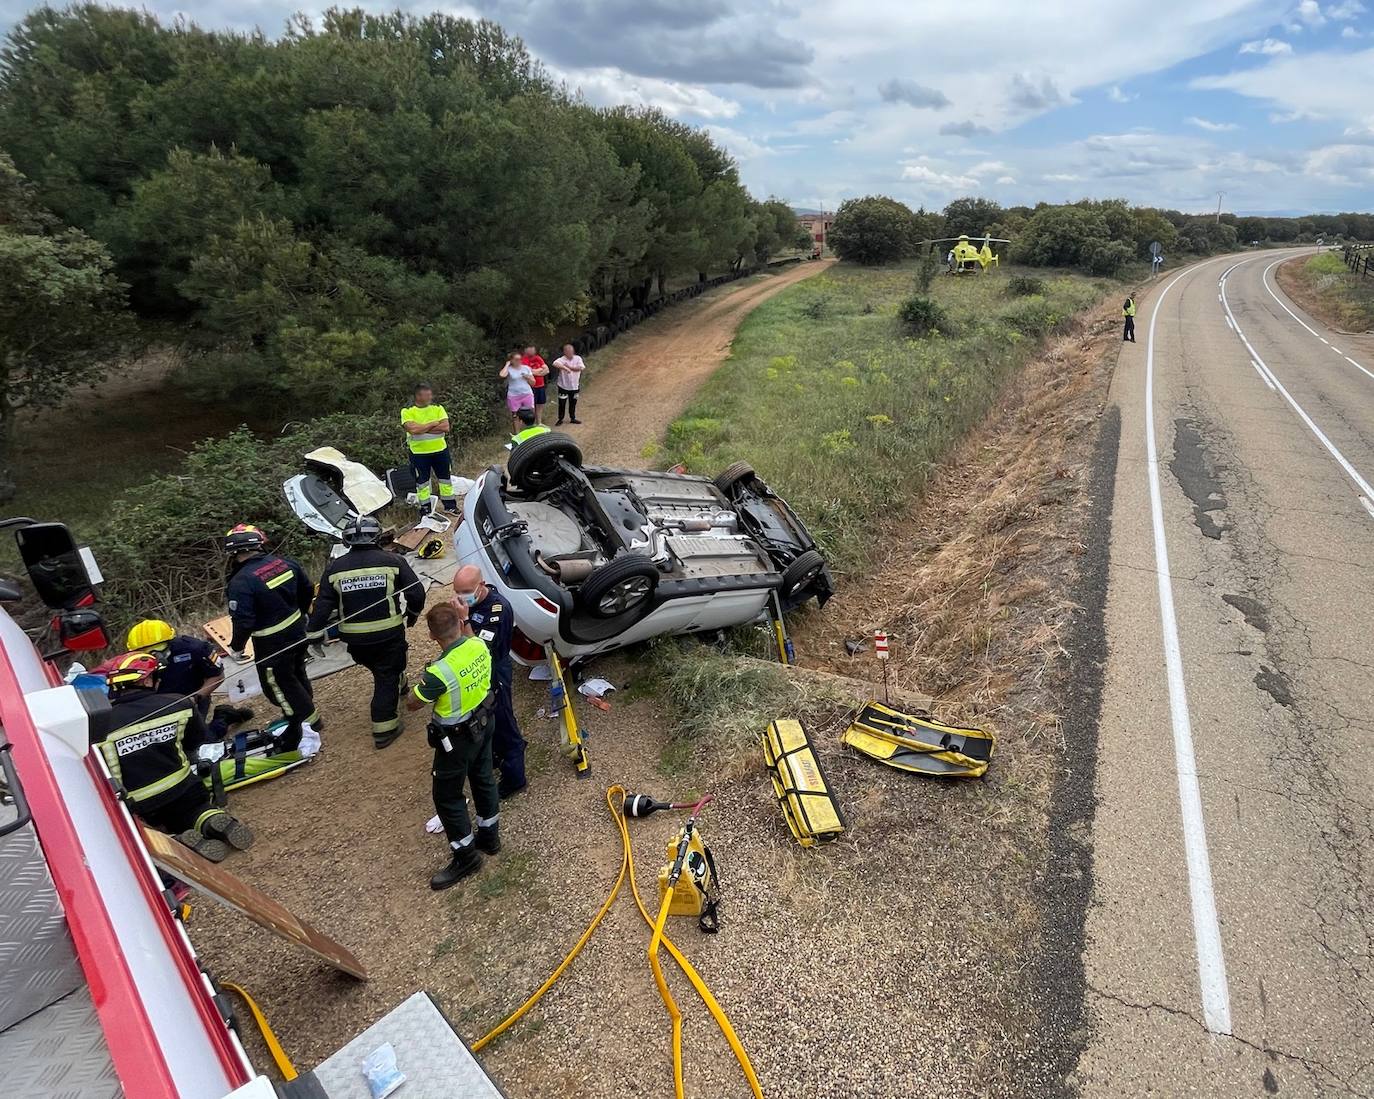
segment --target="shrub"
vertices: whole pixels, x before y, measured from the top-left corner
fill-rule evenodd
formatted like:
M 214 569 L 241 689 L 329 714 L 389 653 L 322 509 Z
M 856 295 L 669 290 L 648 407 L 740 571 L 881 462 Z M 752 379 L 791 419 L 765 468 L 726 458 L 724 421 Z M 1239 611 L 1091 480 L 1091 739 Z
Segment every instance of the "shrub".
M 1013 297 L 1022 297 L 1034 295 L 1044 295 L 1046 287 L 1042 279 L 1030 276 L 1017 275 L 1009 278 L 1006 288 L 1006 293 Z
M 404 443 L 395 411 L 364 415 L 341 413 L 316 419 L 266 441 L 245 428 L 195 445 L 179 472 L 155 478 L 125 492 L 115 500 L 97 541 L 108 580 L 101 591 L 116 624 L 137 614 L 159 614 L 176 618 L 220 601 L 224 568 L 219 539 L 234 523 L 251 522 L 263 527 L 275 548 L 289 555 L 310 554 L 313 538 L 287 506 L 282 490 L 284 480 L 303 470 L 303 454 L 319 446 L 332 445 L 349 457 L 379 471 L 404 461 Z
M 1003 313 L 1003 320 L 1008 327 L 1025 335 L 1033 337 L 1043 336 L 1054 330 L 1064 318 L 1047 299 L 1039 295 L 1026 298 Z
M 899 305 L 898 316 L 909 335 L 920 337 L 936 332 L 946 331 L 949 326 L 948 316 L 940 305 L 928 298 L 916 296 L 907 299 Z
M 1116 274 L 1123 266 L 1134 258 L 1134 249 L 1129 245 L 1120 241 L 1106 241 L 1095 244 L 1088 254 L 1088 267 L 1092 274 L 1100 276 L 1110 276 Z

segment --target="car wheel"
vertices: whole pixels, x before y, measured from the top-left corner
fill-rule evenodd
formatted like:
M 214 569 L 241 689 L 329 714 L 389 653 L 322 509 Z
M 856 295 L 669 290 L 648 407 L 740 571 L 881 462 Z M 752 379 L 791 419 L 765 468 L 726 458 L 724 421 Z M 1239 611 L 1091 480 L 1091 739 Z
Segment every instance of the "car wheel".
M 579 606 L 593 617 L 604 619 L 626 617 L 636 621 L 649 611 L 659 576 L 658 569 L 651 560 L 641 555 L 631 554 L 614 559 L 593 573 L 582 585 L 578 593 Z
M 524 441 L 512 451 L 507 463 L 507 470 L 510 480 L 516 487 L 528 492 L 541 492 L 555 485 L 562 476 L 561 461 L 576 466 L 582 465 L 582 454 L 575 440 L 563 433 L 551 432 Z
M 825 566 L 824 560 L 819 552 L 813 549 L 802 552 L 784 570 L 781 590 L 784 599 L 790 599 L 806 589 L 816 578 Z
M 714 485 L 727 499 L 732 498 L 733 489 L 741 483 L 754 477 L 756 472 L 747 462 L 737 461 L 730 465 L 714 478 Z

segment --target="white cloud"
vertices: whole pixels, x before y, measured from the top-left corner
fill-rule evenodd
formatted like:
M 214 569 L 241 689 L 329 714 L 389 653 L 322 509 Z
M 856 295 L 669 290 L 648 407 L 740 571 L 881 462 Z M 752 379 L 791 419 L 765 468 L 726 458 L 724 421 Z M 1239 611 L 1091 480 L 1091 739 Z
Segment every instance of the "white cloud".
M 1010 166 L 999 160 L 990 160 L 977 163 L 967 169 L 967 173 L 972 176 L 984 176 L 999 173 L 1005 174 L 1010 171 Z
M 1138 94 L 1129 94 L 1123 91 L 1119 85 L 1113 85 L 1108 89 L 1107 96 L 1111 101 L 1119 104 L 1123 104 L 1134 100 L 1138 98 Z
M 1293 53 L 1291 43 L 1278 39 L 1266 38 L 1265 39 L 1248 41 L 1241 45 L 1239 52 L 1243 54 L 1253 54 L 1276 55 Z
M 1016 184 L 1016 180 L 1013 176 L 1002 176 L 997 178 L 995 182 L 999 185 L 1007 186 Z
M 1323 14 L 1318 0 L 1301 0 L 1296 9 L 1295 14 L 1304 24 L 1314 27 L 1321 26 L 1326 22 L 1326 18 Z
M 1337 182 L 1349 183 L 1353 180 L 1374 183 L 1374 146 L 1346 144 L 1336 144 L 1317 149 L 1308 156 L 1304 166 L 1304 172 L 1309 175 L 1325 178 Z
M 703 87 L 662 79 L 632 75 L 615 68 L 597 68 L 568 73 L 549 66 L 550 74 L 580 92 L 591 103 L 598 106 L 629 104 L 657 107 L 670 116 L 707 120 L 734 118 L 740 111 L 740 104 L 735 100 L 723 97 Z
M 1329 18 L 1338 21 L 1348 21 L 1353 20 L 1366 11 L 1365 5 L 1358 0 L 1341 0 L 1341 2 L 1327 7 L 1326 14 Z
M 1353 39 L 1361 37 L 1361 32 L 1352 26 L 1346 26 L 1342 28 L 1341 37 L 1345 39 Z
M 1209 132 L 1220 132 L 1233 131 L 1239 128 L 1237 124 L 1226 122 L 1218 122 L 1193 116 L 1187 118 L 1186 123 Z
M 1265 102 L 1281 111 L 1299 112 L 1303 115 L 1363 123 L 1370 112 L 1369 74 L 1374 71 L 1374 49 L 1344 52 L 1334 51 L 1277 57 L 1260 66 L 1231 73 L 1194 79 L 1189 86 L 1195 89 L 1229 91 Z
M 962 175 L 937 171 L 923 164 L 909 163 L 902 168 L 901 177 L 903 181 L 917 184 L 920 190 L 936 190 L 945 194 L 976 189 L 979 181 L 970 175 Z

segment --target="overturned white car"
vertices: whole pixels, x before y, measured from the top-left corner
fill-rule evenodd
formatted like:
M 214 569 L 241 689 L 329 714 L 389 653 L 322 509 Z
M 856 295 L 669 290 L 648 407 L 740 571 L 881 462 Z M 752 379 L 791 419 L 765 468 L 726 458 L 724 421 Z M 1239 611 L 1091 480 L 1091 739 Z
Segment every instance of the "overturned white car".
M 589 656 L 661 635 L 699 632 L 748 623 L 763 615 L 774 592 L 785 611 L 814 598 L 822 606 L 832 593 L 831 577 L 812 537 L 791 509 L 748 466 L 738 462 L 713 479 L 680 474 L 585 467 L 574 439 L 550 432 L 522 442 L 510 456 L 506 472 L 495 466 L 483 472 L 465 498 L 464 519 L 454 536 L 460 564 L 477 564 L 488 582 L 508 600 L 521 634 L 568 657 Z

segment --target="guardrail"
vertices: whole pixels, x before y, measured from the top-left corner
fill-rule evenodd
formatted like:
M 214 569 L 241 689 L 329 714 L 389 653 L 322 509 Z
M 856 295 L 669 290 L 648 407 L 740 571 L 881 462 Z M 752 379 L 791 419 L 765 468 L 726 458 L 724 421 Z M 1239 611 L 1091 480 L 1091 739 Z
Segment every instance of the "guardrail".
M 567 342 L 572 344 L 577 354 L 583 355 L 606 346 L 619 334 L 628 330 L 647 318 L 672 305 L 696 297 L 706 290 L 765 270 L 779 268 L 803 261 L 801 256 L 769 261 L 764 264 L 697 282 L 646 302 L 642 308 L 632 308 L 620 314 L 614 319 L 585 329 Z M 550 362 L 562 353 L 561 348 L 548 354 L 544 357 Z
M 1343 247 L 1343 255 L 1346 265 L 1351 271 L 1366 277 L 1374 277 L 1374 244 L 1352 245 L 1348 244 Z

